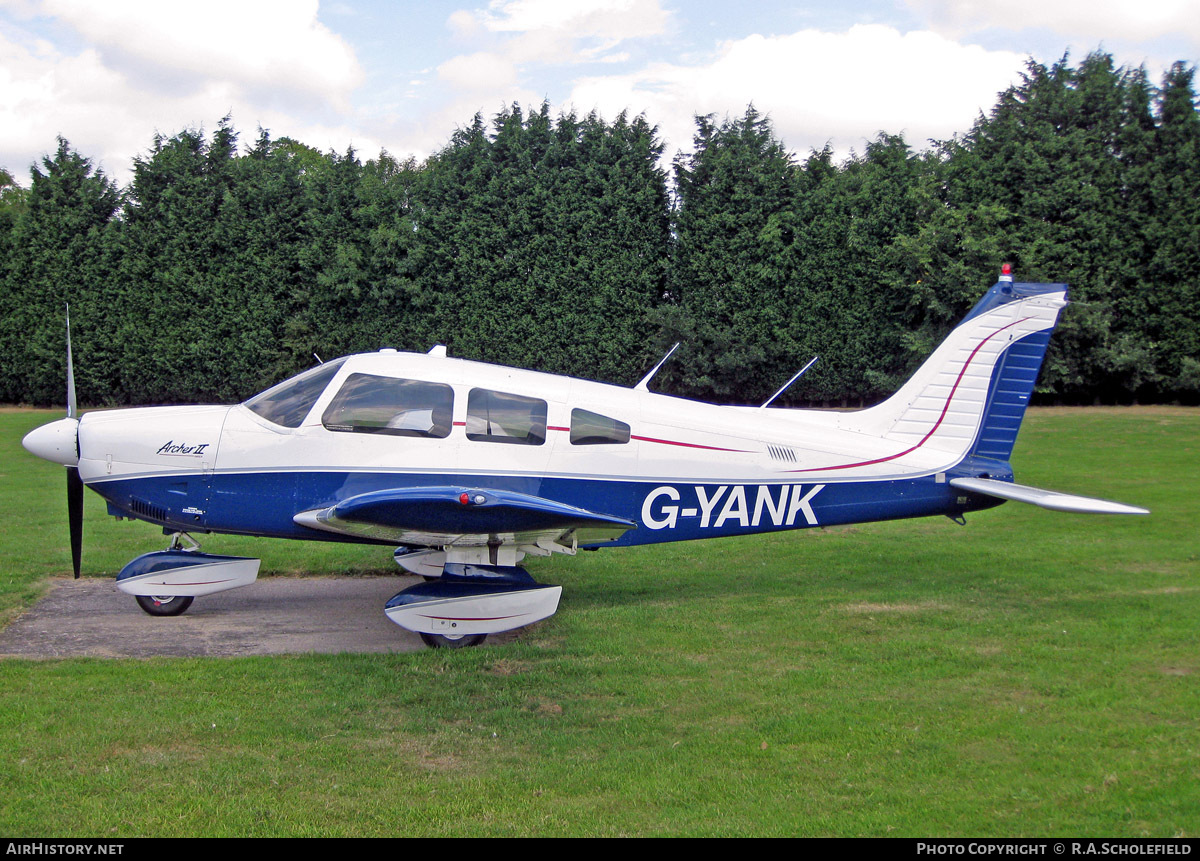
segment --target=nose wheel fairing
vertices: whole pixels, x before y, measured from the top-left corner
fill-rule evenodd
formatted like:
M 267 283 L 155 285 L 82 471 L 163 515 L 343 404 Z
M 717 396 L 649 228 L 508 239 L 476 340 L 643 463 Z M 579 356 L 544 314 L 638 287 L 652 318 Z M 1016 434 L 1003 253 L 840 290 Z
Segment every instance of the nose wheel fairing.
M 256 580 L 261 560 L 253 558 L 208 554 L 193 550 L 170 549 L 143 554 L 127 564 L 117 576 L 117 588 L 128 594 L 153 598 L 174 597 L 198 597 L 248 585 Z

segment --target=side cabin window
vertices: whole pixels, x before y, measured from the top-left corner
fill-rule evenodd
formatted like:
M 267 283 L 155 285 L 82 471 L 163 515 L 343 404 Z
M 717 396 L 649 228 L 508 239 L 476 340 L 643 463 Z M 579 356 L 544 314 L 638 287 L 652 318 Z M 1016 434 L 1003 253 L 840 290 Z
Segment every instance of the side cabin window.
M 571 411 L 570 444 L 578 445 L 626 444 L 630 439 L 630 424 L 586 410 L 576 408 Z
M 324 390 L 339 370 L 344 360 L 339 360 L 320 365 L 284 381 L 264 391 L 244 402 L 245 406 L 263 418 L 275 424 L 289 428 L 298 428 Z
M 512 444 L 533 445 L 542 445 L 546 439 L 547 403 L 540 399 L 476 388 L 469 392 L 466 422 L 466 435 L 469 440 Z
M 323 414 L 322 421 L 325 428 L 332 431 L 382 434 L 400 436 L 446 438 L 452 429 L 453 389 L 444 384 L 377 376 L 359 373 L 350 375 Z

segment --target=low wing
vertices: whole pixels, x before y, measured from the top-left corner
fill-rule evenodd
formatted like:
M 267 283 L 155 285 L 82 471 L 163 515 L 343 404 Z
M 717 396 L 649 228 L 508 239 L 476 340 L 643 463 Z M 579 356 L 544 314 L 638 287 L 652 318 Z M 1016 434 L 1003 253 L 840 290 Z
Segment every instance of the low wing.
M 506 543 L 534 544 L 543 539 L 567 544 L 572 532 L 580 544 L 614 540 L 637 525 L 633 521 L 594 512 L 539 497 L 510 491 L 446 486 L 387 489 L 350 497 L 329 507 L 302 512 L 293 518 L 296 523 L 313 529 L 403 544 L 431 546 L 484 545 L 496 539 Z
M 1147 509 L 1110 501 L 1062 493 L 991 479 L 961 477 L 950 479 L 949 483 L 954 487 L 998 498 L 1028 503 L 1048 509 L 1067 512 L 1107 514 L 1150 514 Z

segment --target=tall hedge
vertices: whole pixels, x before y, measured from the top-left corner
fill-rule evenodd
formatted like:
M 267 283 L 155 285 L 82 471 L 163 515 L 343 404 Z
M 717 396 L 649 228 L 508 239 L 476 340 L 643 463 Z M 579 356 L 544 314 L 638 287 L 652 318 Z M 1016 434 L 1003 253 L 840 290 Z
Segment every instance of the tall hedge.
M 61 403 L 64 387 L 64 307 L 70 302 L 80 399 L 92 405 L 238 400 L 322 358 L 387 346 L 420 351 L 442 342 L 456 355 L 632 385 L 675 340 L 685 345 L 653 384 L 658 390 L 727 402 L 760 403 L 815 354 L 818 362 L 779 402 L 864 404 L 892 392 L 992 282 L 1001 262 L 1013 262 L 1019 278 L 1071 282 L 1074 303 L 1065 313 L 1038 386 L 1043 399 L 1076 401 L 1200 400 L 1200 131 L 1192 68 L 1176 63 L 1156 86 L 1143 69 L 1117 69 L 1110 55 L 1094 53 L 1079 63 L 1029 64 L 1022 79 L 965 133 L 917 151 L 900 135 L 881 132 L 842 162 L 827 148 L 797 158 L 753 105 L 734 118 L 697 117 L 694 144 L 666 169 L 657 130 L 645 116 L 613 118 L 507 107 L 489 119 L 477 115 L 426 162 L 321 151 L 262 131 L 245 143 L 226 117 L 210 134 L 193 129 L 154 139 L 122 190 L 64 140 L 31 171 L 28 189 L 0 170 L 0 402 Z

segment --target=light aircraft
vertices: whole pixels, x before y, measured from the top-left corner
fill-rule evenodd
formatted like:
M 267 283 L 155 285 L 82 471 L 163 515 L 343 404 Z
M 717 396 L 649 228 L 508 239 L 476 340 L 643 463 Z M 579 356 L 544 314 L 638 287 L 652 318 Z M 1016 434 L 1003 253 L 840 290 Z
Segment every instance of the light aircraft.
M 152 615 L 177 615 L 200 596 L 252 583 L 260 560 L 202 553 L 188 533 L 220 533 L 389 545 L 402 568 L 425 578 L 387 601 L 385 614 L 435 648 L 475 645 L 488 635 L 521 627 L 556 613 L 562 587 L 538 584 L 520 564 L 525 556 L 931 515 L 962 516 L 1012 500 L 1075 513 L 1147 514 L 1143 508 L 1015 485 L 1009 458 L 1053 328 L 1066 300 L 1066 284 L 1014 283 L 1007 264 L 1000 279 L 897 393 L 875 407 L 845 412 L 713 405 L 652 393 L 648 386 L 657 366 L 633 389 L 453 358 L 439 345 L 425 355 L 383 350 L 322 363 L 237 405 L 147 407 L 76 414 L 68 330 L 68 416 L 30 432 L 22 442 L 30 452 L 68 467 L 68 503 L 75 576 L 79 577 L 83 487 L 104 497 L 111 515 L 157 523 L 171 539 L 170 548 L 137 557 L 118 574 L 117 585 Z

